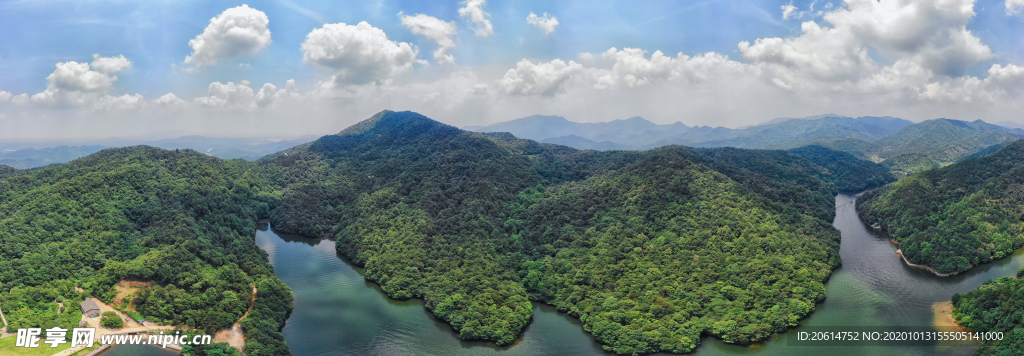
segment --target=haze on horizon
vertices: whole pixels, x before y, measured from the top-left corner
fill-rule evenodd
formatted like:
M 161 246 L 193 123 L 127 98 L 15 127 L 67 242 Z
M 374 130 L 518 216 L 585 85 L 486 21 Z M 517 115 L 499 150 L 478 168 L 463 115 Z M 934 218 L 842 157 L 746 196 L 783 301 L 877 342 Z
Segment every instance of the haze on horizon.
M 156 1 L 130 5 L 114 2 L 53 0 L 0 2 L 0 74 L 0 141 L 81 140 L 169 133 L 226 137 L 293 137 L 334 133 L 383 109 L 412 110 L 454 126 L 486 125 L 537 114 L 558 115 L 577 122 L 601 122 L 640 116 L 655 123 L 739 127 L 783 117 L 800 117 L 831 113 L 852 116 L 894 116 L 916 121 L 938 118 L 1019 122 L 1024 84 L 1024 22 L 1024 0 L 909 0 L 705 1 L 682 4 L 668 1 L 633 2 L 533 1 L 511 4 L 473 0 L 458 2 L 377 1 L 324 4 L 288 0 L 221 3 Z

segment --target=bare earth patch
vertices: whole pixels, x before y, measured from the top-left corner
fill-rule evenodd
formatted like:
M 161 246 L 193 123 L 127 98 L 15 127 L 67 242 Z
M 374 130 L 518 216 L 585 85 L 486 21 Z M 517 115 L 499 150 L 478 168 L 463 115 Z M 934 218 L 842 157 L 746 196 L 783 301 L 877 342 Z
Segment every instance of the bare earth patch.
M 244 334 L 241 326 L 240 321 L 247 317 L 253 306 L 255 301 L 255 297 L 258 290 L 254 285 L 253 288 L 253 296 L 248 309 L 244 315 L 229 328 L 217 332 L 214 336 L 214 343 L 227 342 L 231 346 L 241 352 L 245 343 Z
M 136 312 L 134 304 L 124 302 L 124 298 L 132 295 L 144 288 L 152 286 L 151 282 L 123 280 L 114 286 L 115 289 L 118 293 L 114 300 L 113 304 L 122 307 L 126 310 Z

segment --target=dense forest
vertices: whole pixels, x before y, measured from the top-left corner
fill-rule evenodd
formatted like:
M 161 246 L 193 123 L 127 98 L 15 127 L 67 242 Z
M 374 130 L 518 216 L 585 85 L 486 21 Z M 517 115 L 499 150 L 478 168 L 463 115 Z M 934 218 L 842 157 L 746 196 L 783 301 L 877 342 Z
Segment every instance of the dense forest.
M 701 335 L 711 334 L 733 343 L 750 343 L 797 324 L 824 296 L 823 282 L 838 262 L 838 233 L 832 226 L 836 174 L 789 152 L 734 149 L 693 149 L 674 145 L 650 151 L 585 151 L 516 138 L 506 133 L 482 134 L 459 130 L 414 113 L 385 112 L 338 133 L 258 161 L 270 181 L 281 182 L 282 201 L 271 211 L 272 224 L 281 231 L 336 238 L 339 252 L 366 269 L 366 276 L 394 298 L 422 298 L 435 315 L 451 324 L 464 339 L 493 340 L 503 345 L 512 343 L 531 318 L 530 299 L 545 302 L 582 319 L 585 326 L 608 350 L 625 354 L 663 351 L 688 352 L 697 347 Z M 857 172 L 844 177 L 870 177 L 872 173 Z M 863 184 L 841 181 L 844 186 Z
M 893 172 L 902 177 L 915 173 L 945 166 L 974 156 L 979 152 L 984 152 L 1020 139 L 1024 136 L 1024 131 L 991 124 L 978 120 L 972 122 L 946 119 L 934 119 L 907 126 L 894 134 L 869 142 L 854 139 L 831 142 L 824 145 L 831 148 L 848 152 L 863 158 L 880 161 Z
M 393 298 L 422 298 L 433 314 L 451 324 L 463 339 L 491 340 L 501 345 L 512 344 L 532 318 L 531 300 L 546 302 L 582 320 L 585 328 L 610 350 L 621 354 L 693 351 L 702 335 L 713 335 L 731 343 L 751 343 L 795 325 L 824 298 L 824 281 L 838 264 L 838 232 L 829 224 L 834 216 L 833 196 L 840 190 L 855 190 L 892 180 L 877 165 L 819 146 L 786 152 L 726 148 L 702 149 L 672 146 L 646 151 L 591 151 L 519 139 L 507 133 L 482 134 L 459 130 L 411 112 L 384 112 L 342 131 L 252 162 L 216 159 L 191 150 L 171 151 L 143 146 L 105 150 L 69 163 L 24 171 L 0 167 L 0 290 L 0 304 L 17 326 L 70 325 L 81 316 L 75 307 L 58 312 L 55 300 L 73 306 L 89 295 L 111 303 L 129 302 L 143 318 L 211 333 L 233 324 L 245 311 L 255 289 L 257 294 L 250 316 L 243 320 L 247 354 L 274 355 L 289 353 L 280 332 L 291 308 L 291 290 L 276 278 L 264 252 L 252 241 L 256 221 L 267 216 L 279 231 L 336 239 L 338 252 L 364 268 L 365 276 Z M 126 300 L 117 300 L 116 284 L 124 279 L 153 282 Z M 202 347 L 188 353 L 206 354 Z M 829 166 L 829 159 L 846 163 Z
M 1024 297 L 1024 279 L 1020 279 L 1024 273 L 1023 269 L 1017 272 L 1017 278 L 1005 277 L 988 281 L 977 289 L 964 294 L 955 294 L 952 299 L 955 308 L 952 314 L 959 324 L 975 332 L 1002 332 L 1004 336 L 1002 340 L 994 341 L 985 341 L 974 351 L 974 355 L 1018 355 L 1024 348 Z
M 849 193 L 857 193 L 872 188 L 880 187 L 897 179 L 886 166 L 868 161 L 859 159 L 852 154 L 827 148 L 822 146 L 813 145 L 789 150 L 793 154 L 807 159 L 816 164 L 829 170 L 840 192 Z
M 930 266 L 943 273 L 964 271 L 971 267 L 1005 257 L 1024 245 L 1024 141 L 1018 140 L 988 156 L 966 160 L 944 168 L 922 172 L 880 189 L 867 193 L 857 201 L 858 212 L 867 223 L 877 223 L 897 241 L 909 261 Z
M 246 321 L 247 353 L 265 355 L 289 355 L 279 331 L 291 306 L 291 291 L 276 278 L 264 252 L 253 241 L 256 219 L 269 215 L 270 189 L 253 172 L 254 164 L 240 160 L 225 161 L 188 150 L 177 152 L 141 146 L 106 150 L 68 163 L 12 174 L 0 180 L 0 291 L 0 303 L 13 328 L 34 327 L 77 326 L 81 313 L 77 304 L 89 295 L 111 303 L 117 294 L 113 286 L 120 280 L 150 281 L 157 285 L 136 296 L 137 311 L 149 320 L 190 327 L 210 334 L 229 326 L 245 312 L 255 284 L 259 289 L 256 306 Z M 60 312 L 56 302 L 66 305 Z

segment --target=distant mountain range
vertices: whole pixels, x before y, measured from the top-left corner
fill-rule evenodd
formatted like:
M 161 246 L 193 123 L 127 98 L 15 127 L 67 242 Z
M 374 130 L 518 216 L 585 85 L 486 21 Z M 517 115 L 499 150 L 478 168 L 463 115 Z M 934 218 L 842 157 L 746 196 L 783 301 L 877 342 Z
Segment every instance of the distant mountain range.
M 252 161 L 269 154 L 281 151 L 294 146 L 313 141 L 315 137 L 286 140 L 235 138 L 220 138 L 200 136 L 185 136 L 176 138 L 147 141 L 128 141 L 108 140 L 102 144 L 73 146 L 64 145 L 46 148 L 28 148 L 0 150 L 0 164 L 20 169 L 25 169 L 67 162 L 88 155 L 106 148 L 139 145 L 146 145 L 170 150 L 177 149 L 192 149 L 216 157 L 226 159 L 240 158 Z
M 676 144 L 694 147 L 728 147 L 770 149 L 787 149 L 845 139 L 856 139 L 872 141 L 888 136 L 913 123 L 902 119 L 887 117 L 863 117 L 855 118 L 829 114 L 804 118 L 780 118 L 758 125 L 735 129 L 720 127 L 698 126 L 687 126 L 680 122 L 666 125 L 659 125 L 639 117 L 600 123 L 576 123 L 559 116 L 547 116 L 537 115 L 486 126 L 470 126 L 463 129 L 479 132 L 508 132 L 518 137 L 565 145 L 580 149 L 647 149 L 670 144 Z
M 0 165 L 4 165 L 20 169 L 24 169 L 48 165 L 58 163 L 65 163 L 78 158 L 83 157 L 108 147 L 97 145 L 87 145 L 85 146 L 62 146 L 49 148 L 35 149 L 31 148 L 18 150 L 8 150 L 0 151 Z
M 696 147 L 729 147 L 763 149 L 790 149 L 811 145 L 820 145 L 853 154 L 858 157 L 885 163 L 893 171 L 902 175 L 951 163 L 986 152 L 991 153 L 1008 143 L 1024 137 L 1024 129 L 1017 127 L 1022 125 L 1006 122 L 996 125 L 977 120 L 972 122 L 944 119 L 929 120 L 916 124 L 906 120 L 892 117 L 850 117 L 830 114 L 800 118 L 780 118 L 758 125 L 734 129 L 721 127 L 697 126 L 690 127 L 679 122 L 667 125 L 659 125 L 638 117 L 601 123 L 578 123 L 569 121 L 562 117 L 537 115 L 487 126 L 469 126 L 466 130 L 481 132 L 508 132 L 518 137 L 531 139 L 545 143 L 561 144 L 579 149 L 610 150 L 641 150 L 672 144 Z

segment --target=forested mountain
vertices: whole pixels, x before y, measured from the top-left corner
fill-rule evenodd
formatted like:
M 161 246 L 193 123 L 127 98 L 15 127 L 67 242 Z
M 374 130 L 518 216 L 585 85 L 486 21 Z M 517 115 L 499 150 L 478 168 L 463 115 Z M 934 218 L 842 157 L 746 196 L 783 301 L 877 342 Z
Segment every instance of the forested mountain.
M 1024 130 L 985 123 L 980 120 L 970 122 L 945 119 L 930 120 L 915 124 L 905 120 L 889 117 L 860 117 L 856 118 L 834 115 L 821 115 L 812 117 L 779 119 L 753 126 L 735 129 L 720 127 L 688 127 L 680 123 L 669 125 L 657 125 L 639 118 L 601 123 L 575 123 L 558 116 L 534 116 L 488 126 L 466 128 L 478 132 L 509 132 L 518 137 L 583 149 L 606 150 L 640 150 L 675 144 L 693 147 L 729 147 L 763 149 L 790 149 L 811 145 L 824 146 L 849 153 L 859 158 L 883 163 L 891 171 L 901 176 L 950 164 L 963 159 L 993 152 L 1000 146 L 1024 137 Z
M 96 145 L 88 145 L 86 146 L 62 146 L 50 148 L 34 149 L 31 148 L 11 151 L 8 150 L 0 151 L 0 164 L 19 169 L 24 169 L 43 166 L 58 163 L 64 163 L 96 152 L 107 147 Z
M 557 116 L 543 116 L 538 115 L 487 126 L 466 127 L 467 130 L 479 132 L 508 132 L 518 137 L 565 145 L 579 149 L 646 149 L 675 144 L 696 147 L 729 147 L 771 149 L 785 149 L 846 139 L 873 141 L 895 133 L 912 123 L 905 120 L 888 117 L 862 117 L 856 118 L 834 115 L 823 115 L 804 118 L 789 118 L 773 120 L 759 125 L 735 129 L 720 127 L 689 127 L 680 123 L 665 125 L 657 125 L 639 117 L 602 123 L 576 123 Z
M 481 134 L 458 129 L 410 112 L 385 112 L 342 131 L 252 162 L 220 159 L 190 150 L 170 151 L 149 147 L 107 149 L 66 164 L 21 171 L 0 166 L 0 286 L 0 303 L 15 327 L 76 323 L 81 313 L 56 314 L 54 299 L 74 304 L 89 295 L 116 303 L 114 284 L 123 279 L 155 282 L 131 301 L 145 318 L 216 332 L 238 319 L 257 286 L 255 308 L 243 322 L 249 354 L 288 354 L 279 331 L 290 309 L 291 293 L 277 278 L 252 238 L 256 219 L 268 216 L 278 230 L 336 239 L 338 252 L 365 268 L 365 276 L 394 298 L 421 298 L 436 316 L 450 323 L 464 339 L 492 340 L 504 346 L 513 342 L 532 317 L 531 300 L 543 301 L 575 316 L 607 349 L 621 354 L 692 351 L 706 334 L 734 343 L 751 343 L 795 325 L 824 298 L 824 282 L 839 263 L 837 231 L 830 225 L 837 187 L 858 187 L 878 181 L 877 167 L 819 146 L 790 152 L 672 146 L 645 151 L 592 151 L 520 139 L 506 133 Z M 827 169 L 813 162 L 826 162 L 830 156 L 847 163 Z
M 134 302 L 139 313 L 149 320 L 190 326 L 210 334 L 233 324 L 247 310 L 254 286 L 258 288 L 255 306 L 243 322 L 248 354 L 290 355 L 279 331 L 291 307 L 291 290 L 276 278 L 264 252 L 252 241 L 257 218 L 267 215 L 272 199 L 254 164 L 241 160 L 224 161 L 193 151 L 176 152 L 141 146 L 106 150 L 67 163 L 0 177 L 0 291 L 0 304 L 12 329 L 31 327 L 77 327 L 81 312 L 76 306 L 88 295 L 110 302 L 116 302 L 114 284 L 125 279 L 155 282 L 156 286 L 144 291 Z M 65 303 L 64 313 L 58 315 L 55 300 Z
M 826 116 L 803 119 L 793 119 L 738 129 L 696 127 L 675 137 L 649 143 L 644 147 L 655 147 L 667 144 L 677 144 L 700 147 L 729 147 L 771 149 L 786 149 L 847 139 L 855 139 L 870 142 L 892 134 L 913 123 L 902 119 L 887 117 L 862 117 L 854 118 L 842 116 Z
M 984 157 L 965 160 L 943 168 L 918 173 L 881 189 L 866 193 L 857 203 L 860 214 L 869 223 L 877 222 L 899 243 L 904 254 L 909 261 L 930 266 L 941 272 L 961 272 L 971 267 L 1005 257 L 1024 245 L 1024 141 L 1017 140 L 995 153 Z
M 995 145 L 1002 144 L 1018 140 L 1024 136 L 1024 130 L 1007 128 L 986 123 L 980 120 L 970 122 L 945 119 L 938 119 L 921 122 L 907 127 L 897 133 L 875 141 L 868 155 L 883 159 L 895 171 L 912 173 L 949 164 Z
M 883 165 L 860 159 L 851 154 L 815 145 L 788 150 L 791 153 L 809 160 L 829 170 L 840 192 L 853 193 L 860 192 L 868 189 L 882 186 L 896 180 L 895 176 Z
M 366 268 L 366 276 L 394 298 L 423 298 L 434 314 L 452 324 L 464 339 L 485 339 L 510 344 L 532 317 L 529 300 L 541 300 L 582 319 L 587 329 L 610 350 L 620 353 L 687 352 L 698 346 L 700 334 L 711 334 L 733 343 L 750 343 L 794 325 L 824 297 L 824 281 L 838 262 L 838 234 L 830 224 L 836 187 L 829 171 L 788 152 L 733 149 L 695 149 L 673 146 L 647 151 L 584 151 L 517 138 L 508 134 L 482 134 L 459 130 L 414 113 L 383 112 L 342 132 L 258 161 L 271 181 L 282 182 L 282 201 L 271 213 L 272 223 L 282 231 L 337 238 L 339 252 Z
M 633 147 L 608 141 L 597 142 L 575 135 L 568 135 L 540 140 L 539 142 L 555 144 L 572 147 L 578 149 L 609 150 L 631 150 Z
M 20 169 L 25 169 L 67 162 L 93 153 L 109 147 L 126 147 L 136 145 L 146 145 L 170 150 L 179 149 L 192 149 L 214 157 L 229 159 L 240 158 L 253 161 L 263 156 L 284 150 L 291 147 L 312 141 L 313 137 L 288 140 L 255 139 L 243 138 L 219 138 L 199 136 L 185 136 L 176 138 L 151 141 L 119 140 L 115 139 L 106 141 L 101 145 L 62 146 L 45 148 L 24 148 L 15 150 L 11 149 L 0 151 L 0 165 L 6 165 Z
M 658 125 L 639 117 L 633 117 L 628 119 L 594 123 L 581 123 L 573 122 L 559 116 L 534 115 L 527 117 L 486 126 L 466 126 L 465 130 L 477 132 L 508 132 L 520 138 L 565 145 L 579 149 L 596 149 L 592 142 L 603 144 L 604 149 L 635 149 L 645 146 L 649 143 L 683 133 L 691 128 L 679 122 L 666 125 Z

